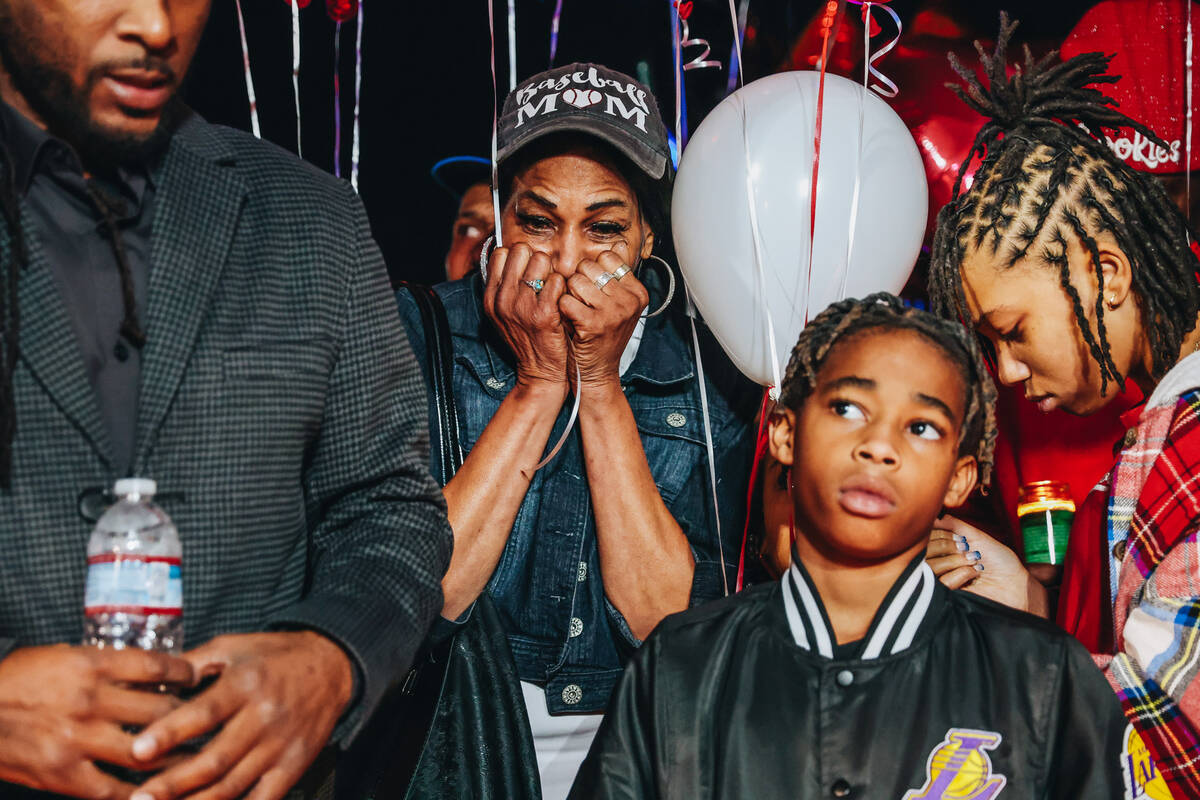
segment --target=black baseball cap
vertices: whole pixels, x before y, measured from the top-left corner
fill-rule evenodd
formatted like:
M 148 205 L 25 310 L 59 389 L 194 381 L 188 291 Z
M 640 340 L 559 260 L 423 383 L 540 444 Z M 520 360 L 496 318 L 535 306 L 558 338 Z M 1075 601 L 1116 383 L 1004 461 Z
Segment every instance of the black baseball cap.
M 597 137 L 614 147 L 655 182 L 667 175 L 670 157 L 667 133 L 655 98 L 647 87 L 625 74 L 597 64 L 575 63 L 546 71 L 529 78 L 510 93 L 505 101 L 497 132 L 497 160 L 500 164 L 530 143 L 547 135 L 567 131 L 583 132 Z

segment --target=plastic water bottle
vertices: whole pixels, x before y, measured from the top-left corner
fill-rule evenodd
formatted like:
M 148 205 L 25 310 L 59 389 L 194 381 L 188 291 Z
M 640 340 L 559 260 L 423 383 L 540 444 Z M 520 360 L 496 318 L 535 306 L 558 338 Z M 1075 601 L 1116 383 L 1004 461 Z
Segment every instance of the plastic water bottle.
M 88 543 L 88 565 L 85 595 L 84 644 L 117 649 L 132 648 L 179 653 L 183 646 L 181 545 L 177 530 L 171 520 L 152 500 L 156 490 L 156 482 L 143 478 L 129 478 L 116 481 L 114 492 L 118 499 L 98 520 Z

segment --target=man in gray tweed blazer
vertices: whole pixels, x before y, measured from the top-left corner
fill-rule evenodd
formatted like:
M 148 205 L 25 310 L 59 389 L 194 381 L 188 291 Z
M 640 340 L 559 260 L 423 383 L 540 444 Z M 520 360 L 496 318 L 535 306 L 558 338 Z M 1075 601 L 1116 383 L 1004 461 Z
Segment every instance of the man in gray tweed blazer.
M 348 186 L 245 134 L 210 125 L 176 106 L 172 98 L 199 41 L 210 0 L 0 0 L 0 481 L 0 782 L 4 798 L 24 787 L 81 797 L 281 797 L 329 740 L 346 745 L 405 671 L 442 602 L 440 585 L 452 544 L 443 501 L 427 470 L 424 390 L 359 200 Z M 71 647 L 80 640 L 90 501 L 124 474 L 155 478 L 182 538 L 186 651 L 184 656 Z M 187 688 L 182 698 L 144 688 L 162 684 Z

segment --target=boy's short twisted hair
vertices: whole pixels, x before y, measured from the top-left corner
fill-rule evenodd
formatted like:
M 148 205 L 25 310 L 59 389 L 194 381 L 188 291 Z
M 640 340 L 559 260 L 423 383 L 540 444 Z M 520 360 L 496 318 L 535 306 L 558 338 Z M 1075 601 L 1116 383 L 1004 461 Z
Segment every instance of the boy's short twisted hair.
M 797 412 L 815 387 L 818 373 L 835 344 L 867 331 L 914 331 L 938 347 L 957 368 L 964 382 L 966 392 L 965 415 L 960 429 L 958 455 L 974 455 L 978 463 L 981 487 L 990 483 L 996 436 L 995 405 L 996 391 L 984 364 L 977 339 L 974 334 L 960 324 L 921 310 L 905 306 L 899 298 L 887 293 L 876 293 L 862 299 L 847 299 L 832 304 L 806 325 L 793 349 L 783 380 L 780 402 L 787 408 Z
M 1116 102 L 1095 88 L 1119 79 L 1107 73 L 1110 56 L 1089 52 L 1059 63 L 1056 51 L 1037 61 L 1026 47 L 1024 61 L 1008 75 L 1007 46 L 1017 23 L 1003 14 L 995 51 L 989 54 L 976 42 L 988 85 L 951 55 L 950 60 L 966 85 L 947 84 L 966 104 L 986 118 L 958 172 L 951 201 L 939 211 L 931 258 L 928 290 L 936 313 L 969 319 L 959 268 L 967 254 L 988 247 L 998 268 L 1010 267 L 1028 255 L 1056 271 L 1071 305 L 1084 342 L 1100 369 L 1103 395 L 1111 382 L 1120 388 L 1124 381 L 1114 362 L 1106 334 L 1103 279 L 1097 237 L 1111 235 L 1132 264 L 1132 291 L 1140 309 L 1152 356 L 1152 375 L 1158 379 L 1177 361 L 1183 339 L 1193 329 L 1200 304 L 1199 263 L 1190 248 L 1188 222 L 1153 175 L 1135 171 L 1114 155 L 1103 138 L 1104 131 L 1130 127 L 1161 147 L 1166 143 L 1150 129 L 1116 110 Z M 1080 294 L 1071 282 L 1067 251 L 1072 238 L 1088 253 L 1099 290 L 1094 301 L 1095 329 L 1089 324 Z M 965 175 L 976 156 L 982 158 L 970 189 L 960 193 Z

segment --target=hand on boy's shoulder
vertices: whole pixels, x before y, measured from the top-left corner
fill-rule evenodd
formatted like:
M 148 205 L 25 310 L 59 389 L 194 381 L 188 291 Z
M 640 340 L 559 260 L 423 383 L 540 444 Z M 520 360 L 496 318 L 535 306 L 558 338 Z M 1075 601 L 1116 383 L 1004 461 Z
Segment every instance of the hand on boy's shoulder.
M 963 589 L 1005 606 L 1043 617 L 1050 616 L 1044 587 L 1032 577 L 1014 552 L 984 532 L 947 514 L 935 521 L 927 550 L 926 560 L 943 585 L 952 590 Z

